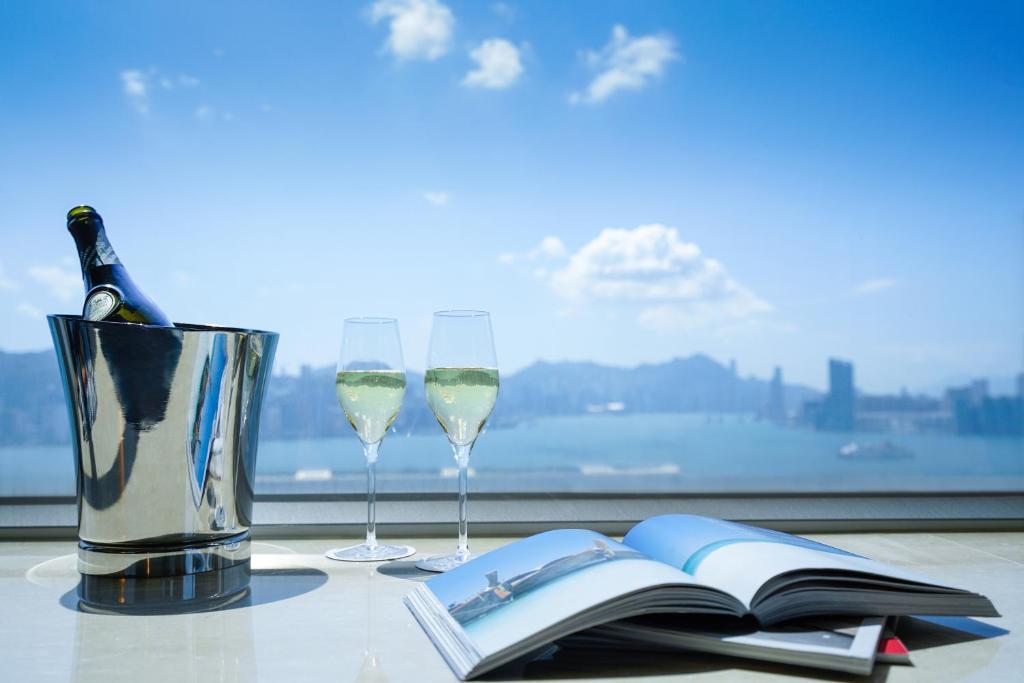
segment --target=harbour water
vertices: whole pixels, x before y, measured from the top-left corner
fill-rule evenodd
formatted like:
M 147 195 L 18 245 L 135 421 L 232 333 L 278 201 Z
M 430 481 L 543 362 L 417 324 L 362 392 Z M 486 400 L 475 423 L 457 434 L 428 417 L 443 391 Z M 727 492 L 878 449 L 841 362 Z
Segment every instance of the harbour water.
M 716 492 L 739 491 L 879 491 L 1024 490 L 1024 439 L 956 436 L 951 434 L 829 433 L 782 427 L 747 416 L 682 414 L 598 415 L 536 419 L 511 428 L 491 430 L 480 437 L 471 459 L 473 491 L 645 491 Z M 261 442 L 257 474 L 257 493 L 358 492 L 364 490 L 364 463 L 358 440 L 351 432 L 327 439 Z M 384 441 L 378 466 L 380 491 L 453 491 L 455 471 L 450 449 L 439 428 L 435 434 L 390 434 Z M 70 446 L 0 448 L 0 496 L 74 495 L 74 474 Z M 840 457 L 840 449 L 852 443 L 869 445 L 863 458 Z

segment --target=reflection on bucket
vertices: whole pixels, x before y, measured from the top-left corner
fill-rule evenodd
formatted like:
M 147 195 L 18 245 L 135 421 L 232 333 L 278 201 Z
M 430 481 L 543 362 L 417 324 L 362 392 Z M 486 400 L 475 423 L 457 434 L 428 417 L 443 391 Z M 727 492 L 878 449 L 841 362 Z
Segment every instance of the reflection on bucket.
M 160 586 L 149 586 L 151 579 L 167 578 L 167 599 L 200 599 L 207 585 L 223 598 L 248 586 L 249 542 L 260 409 L 278 340 L 275 333 L 195 325 L 166 328 L 83 320 L 78 316 L 50 315 L 49 321 L 64 385 L 75 454 L 79 523 L 79 570 L 83 575 L 82 601 L 97 600 L 97 607 L 106 607 L 107 594 L 125 597 L 162 594 Z M 181 580 L 196 573 L 230 570 L 218 581 Z M 104 580 L 148 580 L 112 593 Z

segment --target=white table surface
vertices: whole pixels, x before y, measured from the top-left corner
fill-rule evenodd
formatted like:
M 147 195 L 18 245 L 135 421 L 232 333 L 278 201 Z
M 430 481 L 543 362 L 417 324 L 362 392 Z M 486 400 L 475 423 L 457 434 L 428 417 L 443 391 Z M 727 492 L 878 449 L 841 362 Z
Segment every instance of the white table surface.
M 265 541 L 254 543 L 252 594 L 240 606 L 209 613 L 150 616 L 95 615 L 76 611 L 74 595 L 77 579 L 74 542 L 0 542 L 0 681 L 358 681 L 362 682 L 451 681 L 455 679 L 400 600 L 423 575 L 406 560 L 381 564 L 336 563 L 322 557 L 326 548 L 349 543 L 350 539 Z M 871 681 L 1024 681 L 1024 533 L 877 533 L 873 534 L 820 534 L 811 538 L 988 594 L 1004 617 L 957 622 L 977 634 L 919 623 L 904 636 L 912 651 L 913 666 L 877 666 Z M 500 670 L 495 678 L 656 681 L 865 680 L 825 672 L 694 654 L 641 656 L 607 652 L 582 656 L 563 653 L 542 661 Z M 423 555 L 452 549 L 453 539 L 412 539 Z M 494 548 L 509 539 L 472 539 L 475 552 Z

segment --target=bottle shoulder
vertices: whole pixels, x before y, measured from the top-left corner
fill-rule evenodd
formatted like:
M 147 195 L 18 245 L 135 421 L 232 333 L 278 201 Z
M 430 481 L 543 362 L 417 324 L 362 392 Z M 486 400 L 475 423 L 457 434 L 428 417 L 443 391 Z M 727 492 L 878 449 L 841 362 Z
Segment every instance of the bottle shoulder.
M 160 308 L 133 285 L 130 281 L 119 283 L 101 283 L 91 288 L 86 297 L 82 315 L 85 320 L 123 322 L 168 327 L 175 326 Z

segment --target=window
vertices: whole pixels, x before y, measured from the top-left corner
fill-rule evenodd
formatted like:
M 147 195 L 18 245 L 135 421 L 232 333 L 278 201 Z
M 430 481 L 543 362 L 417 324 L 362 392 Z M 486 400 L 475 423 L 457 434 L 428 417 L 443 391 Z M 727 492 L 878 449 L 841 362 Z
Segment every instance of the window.
M 983 492 L 1024 490 L 1024 243 L 1020 195 L 1024 156 L 1019 120 L 1024 84 L 1014 49 L 1024 25 L 1010 9 L 798 5 L 682 6 L 672 2 L 590 8 L 529 2 L 513 13 L 471 3 L 437 2 L 430 27 L 401 19 L 401 2 L 382 13 L 332 2 L 303 8 L 218 5 L 183 14 L 175 7 L 5 5 L 0 23 L 13 29 L 0 68 L 0 127 L 7 132 L 0 177 L 6 215 L 0 227 L 0 497 L 73 495 L 74 477 L 66 413 L 44 313 L 80 311 L 83 297 L 73 243 L 62 230 L 62 212 L 79 202 L 93 202 L 104 215 L 114 248 L 138 284 L 176 320 L 275 330 L 282 335 L 263 413 L 257 477 L 258 494 L 361 493 L 365 486 L 362 455 L 334 395 L 335 359 L 344 317 L 385 314 L 400 319 L 409 381 L 404 407 L 381 449 L 379 485 L 384 493 L 454 493 L 456 464 L 425 403 L 422 378 L 431 311 L 455 306 L 492 312 L 501 377 L 497 407 L 471 458 L 471 491 L 546 493 Z

